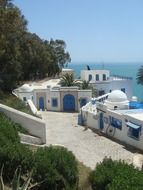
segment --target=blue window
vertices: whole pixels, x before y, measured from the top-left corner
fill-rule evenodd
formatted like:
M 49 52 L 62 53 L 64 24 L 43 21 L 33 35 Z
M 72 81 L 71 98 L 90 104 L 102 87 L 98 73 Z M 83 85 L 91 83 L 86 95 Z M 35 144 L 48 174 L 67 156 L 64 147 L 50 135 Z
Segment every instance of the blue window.
M 92 75 L 90 73 L 88 78 L 90 78 L 87 80 L 91 81 L 92 79 Z
M 103 81 L 107 80 L 106 79 L 106 74 L 103 74 Z
M 25 97 L 23 97 L 23 101 L 26 101 L 28 99 Z
M 80 101 L 80 107 L 84 106 L 84 104 L 85 106 L 87 102 L 86 98 L 81 98 Z
M 125 88 L 121 88 L 121 91 L 125 93 L 125 91 L 126 93 Z
M 99 90 L 99 96 L 101 96 L 105 94 L 105 91 L 103 90 Z
M 118 129 L 122 130 L 122 121 L 113 117 L 110 117 L 110 124 L 114 127 Z
M 52 101 L 52 107 L 58 107 L 58 99 L 57 98 L 53 98 Z
M 99 81 L 99 74 L 96 74 L 96 81 Z
M 126 124 L 128 128 L 129 126 L 128 135 L 130 137 L 138 140 L 140 136 L 141 132 L 141 126 L 133 123 L 131 122 L 127 122 Z

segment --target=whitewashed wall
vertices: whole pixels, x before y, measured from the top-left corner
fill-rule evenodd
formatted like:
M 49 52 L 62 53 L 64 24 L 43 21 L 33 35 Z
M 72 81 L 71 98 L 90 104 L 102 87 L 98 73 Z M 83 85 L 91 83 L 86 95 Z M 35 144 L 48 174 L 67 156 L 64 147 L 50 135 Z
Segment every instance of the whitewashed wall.
M 20 92 L 19 94 L 18 92 L 18 96 L 23 102 L 23 98 L 26 97 L 27 101 L 28 99 L 32 100 L 33 94 L 33 92 Z
M 103 74 L 107 75 L 106 76 L 106 78 L 108 81 L 110 74 L 109 70 L 81 70 L 81 79 L 84 80 L 88 81 L 89 79 L 89 75 L 92 75 L 92 78 L 91 83 L 92 81 L 95 82 L 96 80 L 96 74 L 100 75 L 99 76 L 99 81 L 103 81 Z
M 131 80 L 113 80 L 112 82 L 111 80 L 110 87 L 108 87 L 112 90 L 121 90 L 121 88 L 125 88 L 126 90 L 126 92 L 125 92 L 129 100 L 131 100 L 131 98 L 133 94 L 132 95 L 133 91 L 132 93 L 133 83 L 133 81 Z
M 106 123 L 104 120 L 104 127 L 102 131 L 102 132 L 108 136 L 113 138 L 130 145 L 140 149 L 141 150 L 143 150 L 143 122 L 132 117 L 127 115 L 123 115 L 110 110 L 106 110 L 106 113 L 103 113 L 103 119 L 104 117 L 108 118 L 108 122 Z M 89 110 L 83 109 L 82 110 L 82 117 L 85 125 L 94 129 L 96 129 L 100 131 L 100 121 L 99 114 L 102 112 L 94 113 Z M 141 136 L 140 136 L 139 140 L 137 140 L 133 138 L 128 136 L 128 133 L 129 127 L 126 126 L 126 122 L 125 119 L 126 119 L 132 122 L 142 126 Z M 116 128 L 111 126 L 109 120 L 109 116 L 113 117 L 122 121 L 122 130 Z M 110 133 L 108 133 L 108 128 L 110 127 L 114 129 L 114 133 L 110 135 Z
M 47 110 L 58 111 L 60 111 L 61 107 L 60 97 L 60 93 L 59 90 L 54 90 L 56 91 L 53 90 L 47 93 Z M 52 100 L 53 98 L 57 98 L 58 102 L 58 106 L 57 107 L 53 107 L 52 104 Z
M 46 137 L 46 123 L 42 120 L 33 116 L 30 115 L 23 112 L 21 112 L 17 110 L 4 105 L 0 104 L 0 111 L 4 113 L 15 122 L 21 124 L 24 128 L 28 130 L 30 134 L 38 137 L 41 138 L 42 143 L 46 143 L 47 138 Z
M 80 100 L 81 98 L 85 98 L 87 101 L 87 102 L 91 101 L 92 95 L 92 90 L 78 90 L 78 112 L 80 109 Z

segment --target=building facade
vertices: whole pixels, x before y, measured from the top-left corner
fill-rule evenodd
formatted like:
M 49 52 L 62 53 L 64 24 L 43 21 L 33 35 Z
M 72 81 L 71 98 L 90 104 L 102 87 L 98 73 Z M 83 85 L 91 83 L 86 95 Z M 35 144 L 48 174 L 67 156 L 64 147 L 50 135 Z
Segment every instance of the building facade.
M 81 70 L 81 79 L 84 80 L 89 81 L 89 83 L 93 88 L 97 90 L 98 97 L 99 96 L 100 96 L 108 93 L 114 90 L 120 90 L 126 93 L 128 98 L 131 99 L 132 95 L 132 90 L 133 84 L 132 79 L 131 77 L 115 76 L 110 76 L 110 71 L 108 70 Z
M 84 106 L 81 110 L 82 124 L 83 124 L 94 129 L 106 135 L 111 138 L 115 139 L 137 148 L 143 150 L 143 109 L 131 109 L 130 107 L 130 103 L 126 95 L 126 94 L 121 91 L 117 90 L 110 92 L 107 96 L 104 96 L 104 101 L 102 96 L 101 98 L 102 102 L 100 100 L 93 103 L 91 102 Z
M 29 101 L 27 100 L 32 100 L 32 101 L 38 110 L 42 110 L 59 111 L 74 112 L 78 112 L 82 106 L 83 106 L 92 99 L 92 91 L 90 90 L 79 90 L 79 88 L 77 87 L 68 87 L 52 86 L 52 87 L 49 85 L 46 86 L 42 85 L 31 85 L 25 84 L 19 88 L 14 90 L 13 93 L 14 94 L 18 97 L 25 102 Z

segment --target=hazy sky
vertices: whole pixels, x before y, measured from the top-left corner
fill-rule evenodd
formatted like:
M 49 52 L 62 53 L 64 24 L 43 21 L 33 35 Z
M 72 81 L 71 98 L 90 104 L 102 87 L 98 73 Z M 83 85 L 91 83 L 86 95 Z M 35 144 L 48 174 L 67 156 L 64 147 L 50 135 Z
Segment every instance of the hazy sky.
M 67 49 L 70 53 L 72 61 L 76 61 L 113 62 L 127 62 L 131 61 L 134 62 L 138 61 L 139 62 L 143 61 L 143 0 L 14 0 L 14 2 L 21 10 L 24 15 L 28 21 L 28 28 L 30 32 L 38 34 L 41 38 L 49 40 L 50 38 L 57 39 L 63 39 L 67 45 Z

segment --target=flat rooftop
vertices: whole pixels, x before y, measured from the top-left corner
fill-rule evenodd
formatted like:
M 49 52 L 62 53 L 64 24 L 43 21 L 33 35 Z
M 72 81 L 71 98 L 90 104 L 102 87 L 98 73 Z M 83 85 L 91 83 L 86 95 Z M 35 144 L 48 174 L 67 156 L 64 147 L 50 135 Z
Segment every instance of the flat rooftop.
M 123 115 L 127 115 L 139 120 L 143 121 L 143 109 L 129 109 L 125 110 L 117 110 L 113 112 L 118 113 Z

